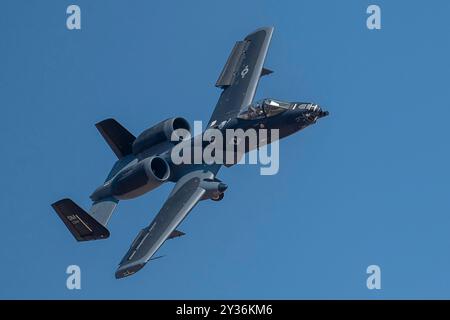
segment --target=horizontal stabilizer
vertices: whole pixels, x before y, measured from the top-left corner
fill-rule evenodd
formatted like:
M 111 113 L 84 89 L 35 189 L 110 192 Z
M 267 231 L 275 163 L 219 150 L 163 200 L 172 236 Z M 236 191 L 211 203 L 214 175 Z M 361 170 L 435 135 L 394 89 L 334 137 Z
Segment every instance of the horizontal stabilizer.
M 104 226 L 106 226 L 113 213 L 115 208 L 116 208 L 118 202 L 119 201 L 111 197 L 100 200 L 96 201 L 95 201 L 92 206 L 89 212 L 89 215 L 99 222 Z
M 85 241 L 101 239 L 105 239 L 109 237 L 110 233 L 105 227 L 86 212 L 70 199 L 62 199 L 52 204 L 53 208 L 75 238 L 78 241 Z
M 132 145 L 135 139 L 136 139 L 134 135 L 130 133 L 130 132 L 114 119 L 109 118 L 100 122 L 95 125 L 101 134 L 118 158 L 120 159 L 132 153 Z

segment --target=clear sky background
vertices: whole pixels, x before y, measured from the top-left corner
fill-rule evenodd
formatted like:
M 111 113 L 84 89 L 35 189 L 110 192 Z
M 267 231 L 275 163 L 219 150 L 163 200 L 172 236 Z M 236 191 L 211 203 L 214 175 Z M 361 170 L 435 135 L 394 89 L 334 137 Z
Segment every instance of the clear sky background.
M 84 0 L 10 1 L 0 3 L 0 138 L 1 142 L 0 215 L 0 298 L 123 298 L 127 299 L 212 298 L 450 298 L 450 249 L 449 144 L 450 93 L 449 86 L 450 61 L 449 22 L 450 2 L 446 1 L 141 1 Z M 159 252 L 168 256 L 150 263 L 136 275 L 118 281 L 114 277 L 115 268 L 140 229 L 148 224 L 161 207 L 172 186 L 166 185 L 142 198 L 121 202 L 109 225 L 111 237 L 104 241 L 77 243 L 49 205 L 67 195 L 87 210 L 90 205 L 89 195 L 104 179 L 116 158 L 94 127 L 95 122 L 113 116 L 135 134 L 172 115 L 207 121 L 221 92 L 214 85 L 235 41 L 266 24 L 276 26 L 265 65 L 276 73 L 262 79 L 256 98 L 271 97 L 291 101 L 315 101 L 331 112 L 329 117 L 280 143 L 280 172 L 275 176 L 259 176 L 259 166 L 238 166 L 220 171 L 219 177 L 229 185 L 223 202 L 202 201 L 179 228 L 188 235 L 166 243 Z M 382 30 L 372 32 L 366 28 L 366 8 L 372 3 L 380 5 L 382 12 Z M 82 9 L 82 31 L 66 30 L 66 7 L 73 2 Z M 82 271 L 82 289 L 70 291 L 66 288 L 66 266 L 77 263 Z M 382 267 L 382 290 L 368 290 L 366 268 L 373 263 Z

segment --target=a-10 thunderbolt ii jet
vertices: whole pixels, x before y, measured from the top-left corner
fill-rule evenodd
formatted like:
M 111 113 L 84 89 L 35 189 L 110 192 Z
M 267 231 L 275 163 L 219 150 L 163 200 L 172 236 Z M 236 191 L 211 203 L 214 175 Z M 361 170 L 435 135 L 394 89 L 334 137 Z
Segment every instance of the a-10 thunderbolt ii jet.
M 139 233 L 120 263 L 116 273 L 116 278 L 122 278 L 133 274 L 139 270 L 151 259 L 166 240 L 184 235 L 177 227 L 199 201 L 209 199 L 218 201 L 222 199 L 228 186 L 216 177 L 221 165 L 220 163 L 176 164 L 172 161 L 171 152 L 179 143 L 191 143 L 197 137 L 172 141 L 179 129 L 190 130 L 189 122 L 179 116 L 164 121 L 144 131 L 136 137 L 113 119 L 107 119 L 95 125 L 118 158 L 106 180 L 90 197 L 93 202 L 89 214 L 70 199 L 63 199 L 52 204 L 54 209 L 78 242 L 108 238 L 110 234 L 107 228 L 107 224 L 118 202 L 140 196 L 169 181 L 176 183 L 173 190 L 159 212 L 150 224 Z M 329 114 L 314 103 L 284 102 L 272 99 L 266 99 L 252 103 L 258 83 L 261 77 L 273 72 L 263 67 L 273 31 L 272 26 L 257 30 L 236 43 L 215 85 L 223 90 L 208 124 L 207 130 L 213 128 L 219 130 L 261 128 L 268 130 L 278 129 L 279 140 L 306 127 Z

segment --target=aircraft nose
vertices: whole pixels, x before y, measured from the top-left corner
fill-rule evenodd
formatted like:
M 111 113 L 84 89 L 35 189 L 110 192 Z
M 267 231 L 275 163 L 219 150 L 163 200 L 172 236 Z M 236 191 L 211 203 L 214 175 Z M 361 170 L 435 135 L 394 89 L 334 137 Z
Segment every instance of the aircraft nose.
M 316 104 L 311 103 L 306 106 L 306 107 L 299 110 L 297 111 L 301 113 L 300 117 L 296 117 L 296 121 L 301 122 L 301 119 L 306 119 L 307 122 L 313 123 L 318 120 L 318 119 L 329 115 L 329 111 L 324 111 L 320 106 Z
M 311 114 L 318 118 L 321 118 L 329 115 L 329 113 L 328 111 L 324 111 L 319 105 L 315 104 L 311 104 L 307 109 L 309 110 Z
M 319 114 L 319 118 L 321 118 L 329 115 L 329 112 L 327 111 L 323 111 L 321 110 Z

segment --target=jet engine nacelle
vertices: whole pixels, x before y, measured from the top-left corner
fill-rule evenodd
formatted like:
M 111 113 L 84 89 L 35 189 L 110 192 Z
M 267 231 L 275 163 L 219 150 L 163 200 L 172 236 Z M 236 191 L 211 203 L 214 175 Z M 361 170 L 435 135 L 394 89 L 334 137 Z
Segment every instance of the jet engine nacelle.
M 161 143 L 171 141 L 171 137 L 173 132 L 178 129 L 184 129 L 190 132 L 190 126 L 187 120 L 181 117 L 176 117 L 165 120 L 150 128 L 142 132 L 136 139 L 133 143 L 132 147 L 132 151 L 134 155 L 141 153 L 146 150 L 152 147 Z M 172 142 L 174 144 L 178 144 L 180 136 L 176 141 Z
M 170 168 L 167 162 L 162 157 L 150 157 L 152 158 L 147 158 L 139 162 L 128 170 L 126 170 L 118 174 L 111 183 L 110 190 L 111 195 L 118 199 L 129 199 L 137 197 L 159 186 L 169 178 L 170 174 Z
M 200 187 L 202 188 L 206 191 L 202 199 L 202 200 L 206 199 L 210 199 L 214 201 L 219 201 L 223 199 L 224 195 L 224 193 L 228 187 L 226 184 L 217 179 L 205 179 L 201 182 Z

